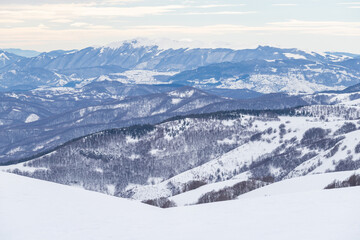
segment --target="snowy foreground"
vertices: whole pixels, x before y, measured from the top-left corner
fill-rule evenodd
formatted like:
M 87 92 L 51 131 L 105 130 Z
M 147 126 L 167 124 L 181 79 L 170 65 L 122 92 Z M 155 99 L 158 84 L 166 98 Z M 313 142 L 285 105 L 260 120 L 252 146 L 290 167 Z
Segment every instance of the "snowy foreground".
M 317 187 L 313 188 L 309 187 L 309 178 L 296 178 L 276 183 L 269 187 L 248 193 L 250 197 L 242 196 L 238 200 L 209 204 L 168 209 L 161 209 L 139 203 L 77 188 L 57 184 L 6 173 L 0 171 L 0 240 L 33 240 L 102 239 L 154 239 L 158 240 L 165 239 L 266 239 L 315 240 L 359 239 L 360 233 L 360 224 L 358 220 L 360 213 L 360 187 L 347 188 L 330 190 L 321 190 Z M 286 191 L 294 182 L 302 191 Z M 322 177 L 313 178 L 314 182 Z

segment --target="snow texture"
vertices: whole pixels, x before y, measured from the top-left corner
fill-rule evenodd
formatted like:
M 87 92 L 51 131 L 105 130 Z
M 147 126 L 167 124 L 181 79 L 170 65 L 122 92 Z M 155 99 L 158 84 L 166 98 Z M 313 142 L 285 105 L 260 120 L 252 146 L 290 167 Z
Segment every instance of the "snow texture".
M 136 202 L 113 197 L 80 189 L 14 175 L 7 173 L 0 173 L 0 239 L 13 240 L 59 240 L 76 240 L 121 239 L 125 240 L 136 239 L 160 240 L 165 239 L 179 240 L 188 239 L 232 239 L 236 236 L 242 239 L 297 240 L 320 240 L 357 239 L 360 233 L 358 218 L 360 211 L 358 204 L 360 200 L 360 187 L 356 187 L 330 190 L 321 190 L 253 198 L 246 198 L 226 202 L 168 209 L 164 210 Z

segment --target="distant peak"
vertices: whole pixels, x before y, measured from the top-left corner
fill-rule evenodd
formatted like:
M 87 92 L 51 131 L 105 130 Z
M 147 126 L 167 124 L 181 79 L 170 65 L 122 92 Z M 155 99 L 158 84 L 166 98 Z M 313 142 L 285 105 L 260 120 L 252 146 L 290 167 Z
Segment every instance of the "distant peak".
M 206 49 L 225 48 L 229 48 L 234 49 L 228 43 L 220 42 L 205 42 L 189 39 L 185 39 L 175 40 L 164 38 L 153 39 L 145 38 L 137 38 L 128 40 L 111 43 L 102 47 L 106 47 L 116 49 L 121 47 L 127 44 L 131 44 L 134 48 L 145 47 L 151 47 L 149 48 L 155 47 L 160 50 L 177 49 L 195 49 L 199 48 Z
M 109 44 L 103 47 L 107 47 L 116 49 L 128 44 L 132 45 L 134 48 L 147 47 L 151 47 L 149 48 L 155 47 L 161 50 L 174 49 L 180 49 L 195 48 L 197 44 L 199 48 L 201 45 L 199 42 L 190 40 L 172 40 L 164 38 L 159 39 L 137 38 L 135 39 L 127 40 L 123 41 L 115 42 Z
M 270 49 L 274 49 L 274 47 L 268 46 L 267 45 L 265 46 L 259 45 L 257 48 L 257 50 L 263 50 Z
M 8 56 L 3 52 L 1 53 L 0 54 L 0 58 L 4 59 L 9 60 Z

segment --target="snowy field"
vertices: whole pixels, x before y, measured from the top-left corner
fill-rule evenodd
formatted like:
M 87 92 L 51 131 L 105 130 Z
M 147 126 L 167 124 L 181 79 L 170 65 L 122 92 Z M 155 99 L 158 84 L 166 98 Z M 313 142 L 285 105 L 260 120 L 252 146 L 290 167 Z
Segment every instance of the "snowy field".
M 317 187 L 313 188 L 304 188 L 299 192 L 279 190 L 282 194 L 271 195 L 271 191 L 267 191 L 268 197 L 261 194 L 251 197 L 244 197 L 231 201 L 201 205 L 168 209 L 160 209 L 134 201 L 117 198 L 94 192 L 6 173 L 0 171 L 0 240 L 80 240 L 119 239 L 123 240 L 132 239 L 154 239 L 158 240 L 165 239 L 256 239 L 319 240 L 323 239 L 330 240 L 346 239 L 351 240 L 359 239 L 360 231 L 358 217 L 360 213 L 360 187 L 347 188 L 330 190 L 321 190 Z M 290 185 L 279 182 L 273 185 L 272 189 L 286 188 Z M 295 178 L 287 181 L 295 181 L 297 185 L 302 185 L 303 178 Z M 309 185 L 309 177 L 304 184 Z

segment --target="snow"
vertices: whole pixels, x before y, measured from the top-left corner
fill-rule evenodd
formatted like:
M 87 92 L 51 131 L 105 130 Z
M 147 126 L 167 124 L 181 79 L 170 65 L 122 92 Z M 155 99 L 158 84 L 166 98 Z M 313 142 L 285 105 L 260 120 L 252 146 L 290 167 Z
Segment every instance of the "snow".
M 157 184 L 163 181 L 165 179 L 156 177 L 152 177 L 148 179 L 147 182 L 149 184 Z
M 183 100 L 180 98 L 172 98 L 171 102 L 173 103 L 171 104 L 178 104 Z
M 132 153 L 134 154 L 130 155 L 130 157 L 128 157 L 132 160 L 135 160 L 140 158 L 141 156 L 137 154 Z
M 117 81 L 126 84 L 170 84 L 170 82 L 158 81 L 155 76 L 172 76 L 179 72 L 161 72 L 146 70 L 129 70 L 124 72 L 111 74 L 108 76 L 102 76 L 97 79 L 97 81 Z
M 217 143 L 220 144 L 230 144 L 228 145 L 232 144 L 236 144 L 236 140 L 234 139 L 233 139 L 226 138 L 222 140 L 218 140 Z
M 194 190 L 193 190 L 180 194 L 174 196 L 169 198 L 171 200 L 175 202 L 177 206 L 184 206 L 196 204 L 201 196 L 212 191 L 217 191 L 222 189 L 226 187 L 230 187 L 242 181 L 243 180 L 230 180 L 226 181 L 210 184 L 205 185 Z
M 270 128 L 274 129 L 278 129 L 281 124 L 285 124 L 287 132 L 281 140 L 278 132 L 269 134 L 263 134 L 260 141 L 251 141 L 242 143 L 241 139 L 237 139 L 236 135 L 226 138 L 218 140 L 218 144 L 239 144 L 238 147 L 216 158 L 211 159 L 206 163 L 179 174 L 158 184 L 152 185 L 135 186 L 132 190 L 134 194 L 132 198 L 138 200 L 144 200 L 172 196 L 172 192 L 168 187 L 168 182 L 180 187 L 188 182 L 194 180 L 203 181 L 210 184 L 216 181 L 223 181 L 228 179 L 237 180 L 246 180 L 252 177 L 250 172 L 244 172 L 239 175 L 233 172 L 265 158 L 279 146 L 284 142 L 293 139 L 301 140 L 304 134 L 309 128 L 316 127 L 335 130 L 340 128 L 344 124 L 344 120 L 331 119 L 330 117 L 327 122 L 315 120 L 317 118 L 301 117 L 279 117 L 279 121 L 265 121 L 257 120 L 253 122 L 253 130 L 263 132 Z M 325 157 L 331 149 L 327 149 L 322 151 L 316 156 L 301 164 L 287 174 L 286 178 L 297 177 L 304 175 L 313 174 L 324 173 L 328 171 L 334 171 L 334 164 L 347 157 L 349 149 L 354 149 L 359 140 L 359 130 L 345 134 L 345 138 L 338 143 L 342 144 L 339 151 L 332 157 Z M 271 170 L 274 176 L 280 176 L 284 169 L 273 167 L 269 170 Z M 250 121 L 248 116 L 244 115 L 241 119 L 241 123 L 246 125 L 246 121 Z M 302 156 L 312 151 L 304 147 L 302 150 Z M 347 121 L 355 124 L 358 120 Z M 171 136 L 167 137 L 164 138 L 171 141 Z M 346 144 L 347 149 L 341 150 Z M 224 119 L 219 122 L 224 124 Z M 217 178 L 221 175 L 221 179 Z M 231 126 L 231 124 L 226 125 Z
M 169 91 L 168 96 L 182 98 L 190 98 L 195 92 L 194 90 L 180 91 L 176 90 L 171 92 L 170 93 Z
M 7 152 L 7 154 L 11 155 L 15 153 L 24 150 L 20 147 L 15 147 L 17 148 L 14 148 Z
M 4 53 L 0 53 L 0 58 L 3 60 L 9 60 L 9 57 Z
M 116 186 L 112 184 L 107 184 L 109 185 L 106 185 L 108 193 L 111 195 L 114 195 L 116 188 Z
M 159 109 L 158 111 L 154 111 L 151 115 L 153 115 L 151 116 L 164 113 L 169 109 L 163 108 Z
M 234 124 L 235 120 L 223 120 L 222 123 L 224 126 L 234 126 Z
M 297 177 L 289 179 L 274 183 L 239 196 L 238 199 L 247 198 L 261 197 L 278 195 L 285 194 L 289 194 L 305 192 L 311 192 L 321 190 L 325 189 L 324 188 L 335 180 L 344 180 L 354 174 L 354 171 L 342 171 L 344 172 L 339 172 L 319 174 L 309 175 L 301 177 Z
M 26 118 L 25 123 L 29 123 L 34 122 L 39 120 L 41 118 L 37 115 L 35 114 L 31 114 Z
M 134 48 L 138 48 L 145 47 L 150 48 L 157 47 L 158 50 L 179 49 L 186 49 L 199 48 L 204 47 L 205 43 L 188 39 L 177 40 L 173 40 L 165 38 L 156 38 L 152 39 L 146 38 L 137 38 L 135 39 L 122 41 L 109 44 L 105 46 L 112 49 L 117 49 L 121 47 L 125 44 L 131 44 Z M 210 43 L 207 43 L 207 46 L 211 46 Z
M 12 92 L 13 93 L 6 93 L 4 94 L 5 96 L 14 98 L 19 99 L 21 95 L 16 94 Z
M 324 173 L 330 171 L 335 171 L 335 164 L 342 160 L 346 159 L 349 155 L 348 151 L 352 151 L 359 142 L 360 140 L 359 131 L 354 131 L 346 134 L 344 139 L 339 142 L 339 150 L 331 157 L 326 157 L 326 155 L 332 150 L 330 149 L 322 154 L 303 163 L 298 166 L 292 171 L 287 175 L 288 178 L 301 175 L 305 173 L 308 173 L 308 169 L 313 169 L 310 174 L 315 174 Z M 356 156 L 355 152 L 353 155 Z
M 155 156 L 164 151 L 160 149 L 152 149 L 148 152 L 152 155 Z
M 39 167 L 30 167 L 23 164 L 25 163 L 21 163 L 19 164 L 11 165 L 5 168 L 1 166 L 0 169 L 1 172 L 2 170 L 9 171 L 14 171 L 16 169 L 22 171 L 20 172 L 33 173 L 36 171 L 40 171 L 44 170 L 44 171 L 48 170 L 47 168 Z
M 38 145 L 32 149 L 34 150 L 32 151 L 37 151 L 44 148 L 44 146 L 42 145 Z
M 289 179 L 278 182 L 262 187 L 239 196 L 238 198 L 262 197 L 283 194 L 295 193 L 312 191 L 321 190 L 326 186 L 335 180 L 344 180 L 352 175 L 355 171 L 346 171 L 340 172 L 311 175 Z M 226 187 L 231 187 L 238 183 L 248 179 L 246 176 L 239 176 L 230 180 L 209 184 L 205 185 L 193 190 L 180 194 L 174 196 L 169 198 L 171 200 L 175 202 L 177 206 L 184 206 L 196 204 L 201 196 L 212 191 L 218 191 Z
M 263 197 L 249 198 L 217 203 L 167 209 L 161 209 L 136 202 L 76 188 L 5 173 L 0 173 L 0 239 L 23 240 L 41 240 L 50 239 L 54 240 L 105 239 L 109 240 L 116 239 L 144 239 L 155 240 L 170 239 L 174 240 L 193 239 L 232 239 L 237 236 L 242 239 L 297 240 L 320 240 L 357 239 L 360 233 L 358 218 L 360 211 L 358 204 L 360 200 L 360 187 L 293 193 Z
M 131 137 L 132 136 L 126 136 L 126 142 L 129 143 L 136 143 L 140 140 L 139 139 Z
M 288 73 L 272 74 L 251 74 L 248 81 L 239 81 L 237 78 L 233 77 L 221 79 L 221 85 L 218 86 L 218 88 L 232 89 L 248 89 L 259 92 L 263 93 L 286 92 L 291 94 L 306 93 L 311 93 L 330 90 L 340 90 L 344 89 L 344 86 L 338 86 L 330 87 L 319 83 L 311 82 L 307 80 L 308 76 L 302 73 L 289 71 Z M 201 84 L 195 83 L 195 87 L 201 87 Z
M 284 53 L 284 54 L 287 58 L 298 59 L 306 59 L 306 57 L 302 55 L 298 54 L 288 53 Z

